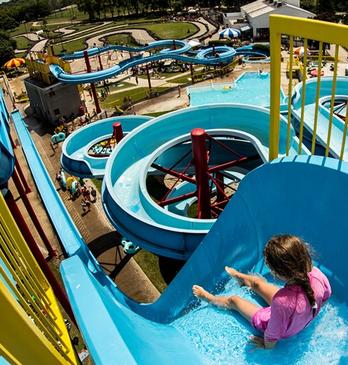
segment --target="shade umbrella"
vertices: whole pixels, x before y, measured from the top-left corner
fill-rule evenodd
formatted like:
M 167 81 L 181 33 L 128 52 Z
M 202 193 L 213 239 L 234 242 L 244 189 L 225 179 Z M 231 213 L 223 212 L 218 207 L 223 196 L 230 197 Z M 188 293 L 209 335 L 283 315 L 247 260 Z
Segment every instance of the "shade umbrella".
M 305 55 L 304 54 L 304 47 L 302 46 L 300 47 L 295 48 L 293 52 L 294 52 L 294 54 L 301 56 Z M 307 55 L 311 54 L 310 53 L 308 49 L 307 50 Z
M 26 63 L 24 58 L 12 58 L 4 64 L 4 67 L 8 68 L 6 69 L 16 68 L 21 66 Z
M 237 29 L 233 28 L 227 28 L 219 32 L 219 37 L 220 39 L 225 38 L 229 39 L 236 38 L 240 37 L 241 35 L 241 31 Z
M 318 76 L 318 69 L 315 69 L 310 72 L 311 76 L 316 77 Z M 321 76 L 325 75 L 324 74 L 324 72 L 322 69 L 321 71 Z

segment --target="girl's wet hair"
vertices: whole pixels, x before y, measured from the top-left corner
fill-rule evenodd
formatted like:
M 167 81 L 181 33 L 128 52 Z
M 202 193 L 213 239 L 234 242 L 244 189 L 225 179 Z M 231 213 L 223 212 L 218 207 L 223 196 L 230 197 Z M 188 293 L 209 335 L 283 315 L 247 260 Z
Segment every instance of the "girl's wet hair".
M 267 243 L 264 250 L 264 255 L 266 263 L 274 274 L 279 277 L 298 285 L 303 289 L 312 307 L 316 306 L 314 293 L 309 280 L 308 274 L 312 269 L 312 261 L 308 245 L 299 237 L 290 235 L 278 235 L 272 237 Z

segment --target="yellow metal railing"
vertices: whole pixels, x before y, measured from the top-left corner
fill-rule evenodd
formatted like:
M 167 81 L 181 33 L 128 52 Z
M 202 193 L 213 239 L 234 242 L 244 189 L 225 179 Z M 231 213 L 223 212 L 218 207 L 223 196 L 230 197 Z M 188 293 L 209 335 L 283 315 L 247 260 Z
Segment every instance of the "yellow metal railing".
M 1 320 L 0 331 L 0 354 L 12 364 L 77 364 L 77 362 L 64 321 L 51 288 L 27 246 L 1 194 L 0 195 L 0 316 Z
M 280 96 L 281 80 L 284 76 L 281 72 L 281 44 L 282 36 L 287 36 L 289 40 L 289 58 L 287 70 L 288 76 L 288 126 L 287 133 L 286 154 L 289 155 L 290 145 L 291 119 L 293 88 L 294 46 L 294 39 L 299 37 L 302 41 L 303 75 L 301 91 L 301 99 L 299 115 L 299 141 L 298 154 L 302 153 L 304 138 L 306 93 L 308 81 L 307 70 L 308 48 L 308 41 L 313 40 L 319 42 L 315 100 L 311 132 L 312 133 L 310 153 L 314 154 L 318 135 L 318 127 L 323 127 L 318 125 L 322 80 L 321 76 L 322 70 L 322 62 L 324 58 L 324 43 L 334 45 L 335 49 L 333 60 L 333 70 L 330 105 L 325 138 L 320 135 L 321 143 L 325 146 L 325 156 L 332 155 L 341 159 L 346 158 L 345 153 L 348 118 L 348 106 L 346 110 L 345 120 L 342 120 L 338 129 L 342 131 L 342 139 L 337 147 L 337 139 L 336 137 L 335 151 L 332 150 L 332 132 L 333 128 L 335 100 L 338 72 L 338 67 L 340 47 L 348 47 L 348 26 L 338 24 L 299 18 L 277 15 L 270 15 L 270 22 L 271 75 L 271 106 L 270 129 L 270 139 L 269 160 L 279 157 L 279 138 L 280 124 L 279 120 L 280 110 Z M 348 100 L 348 87 L 345 93 Z

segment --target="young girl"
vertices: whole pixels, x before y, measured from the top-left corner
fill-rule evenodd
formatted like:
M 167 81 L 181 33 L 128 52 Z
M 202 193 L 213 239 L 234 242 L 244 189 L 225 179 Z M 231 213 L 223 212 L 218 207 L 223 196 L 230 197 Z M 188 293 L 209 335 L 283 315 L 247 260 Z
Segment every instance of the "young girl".
M 286 282 L 285 287 L 280 288 L 267 282 L 264 278 L 254 275 L 244 274 L 230 267 L 225 267 L 228 274 L 235 278 L 243 285 L 247 286 L 264 299 L 269 306 L 261 307 L 237 296 L 214 296 L 198 285 L 193 285 L 193 292 L 196 297 L 222 308 L 236 310 L 249 321 L 258 330 L 264 333 L 263 337 L 253 337 L 252 341 L 258 346 L 270 349 L 274 347 L 278 340 L 292 336 L 298 333 L 309 324 L 318 313 L 331 294 L 331 288 L 327 278 L 318 268 L 313 267 L 311 257 L 307 245 L 299 237 L 288 235 L 281 235 L 270 238 L 264 250 L 264 257 L 266 263 L 275 277 Z

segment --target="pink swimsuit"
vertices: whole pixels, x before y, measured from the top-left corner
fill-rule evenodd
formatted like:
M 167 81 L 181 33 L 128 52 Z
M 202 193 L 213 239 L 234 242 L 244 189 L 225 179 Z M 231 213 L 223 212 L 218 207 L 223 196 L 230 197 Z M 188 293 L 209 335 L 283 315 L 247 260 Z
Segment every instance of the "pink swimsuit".
M 313 310 L 308 300 L 306 295 L 301 287 L 297 285 L 289 285 L 279 290 L 274 296 L 270 307 L 262 308 L 255 313 L 251 320 L 252 325 L 257 329 L 264 332 L 264 337 L 266 341 L 275 341 L 292 336 L 300 332 L 316 315 L 325 301 L 331 296 L 331 288 L 327 277 L 317 268 L 313 267 L 312 271 L 308 273 L 311 286 L 314 292 L 317 308 L 313 318 Z

